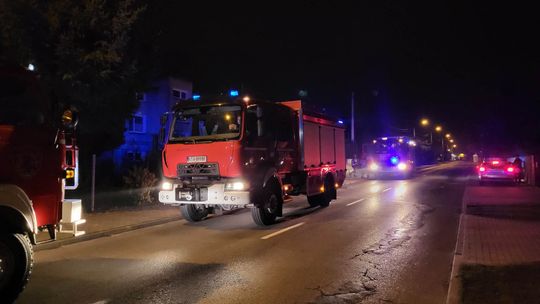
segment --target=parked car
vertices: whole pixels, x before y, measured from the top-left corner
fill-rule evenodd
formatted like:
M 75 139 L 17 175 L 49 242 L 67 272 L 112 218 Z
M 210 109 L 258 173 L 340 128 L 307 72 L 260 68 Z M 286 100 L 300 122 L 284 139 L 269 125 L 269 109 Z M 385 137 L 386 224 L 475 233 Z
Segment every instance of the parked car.
M 479 183 L 482 184 L 487 181 L 501 181 L 512 182 L 517 184 L 519 181 L 520 168 L 517 167 L 503 158 L 490 158 L 483 161 L 477 168 L 479 180 Z

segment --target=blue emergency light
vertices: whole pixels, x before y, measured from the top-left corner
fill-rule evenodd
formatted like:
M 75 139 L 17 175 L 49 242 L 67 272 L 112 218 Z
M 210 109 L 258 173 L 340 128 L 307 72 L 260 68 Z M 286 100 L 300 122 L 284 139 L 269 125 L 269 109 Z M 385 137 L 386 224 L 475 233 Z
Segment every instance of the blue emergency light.
M 238 90 L 230 90 L 229 94 L 231 97 L 235 97 L 239 96 L 239 94 Z
M 200 100 L 201 96 L 199 95 L 192 95 L 192 99 L 195 100 Z
M 394 165 L 397 165 L 399 162 L 399 158 L 397 156 L 393 156 L 390 158 L 390 162 Z

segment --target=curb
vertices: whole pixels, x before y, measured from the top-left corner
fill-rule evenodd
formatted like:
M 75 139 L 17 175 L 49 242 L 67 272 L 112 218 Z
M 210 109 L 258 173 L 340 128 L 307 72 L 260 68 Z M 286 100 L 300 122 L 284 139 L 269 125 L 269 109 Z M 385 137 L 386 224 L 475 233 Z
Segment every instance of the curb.
M 457 236 L 454 252 L 448 289 L 445 303 L 448 304 L 460 303 L 461 297 L 460 295 L 462 286 L 461 285 L 461 280 L 459 276 L 459 271 L 463 262 L 463 257 L 465 242 L 464 243 L 465 235 L 466 217 L 467 199 L 465 191 L 462 201 L 462 205 L 461 212 L 459 220 Z
M 343 182 L 343 186 L 345 186 L 355 184 L 363 181 L 363 179 L 361 178 L 355 178 L 357 177 L 353 178 L 346 179 L 344 183 Z
M 73 237 L 61 240 L 49 241 L 35 245 L 34 247 L 34 251 L 38 251 L 54 249 L 67 245 L 91 240 L 95 239 L 114 235 L 130 231 L 163 224 L 183 219 L 183 217 L 179 216 L 164 218 L 156 220 L 148 221 L 137 224 L 122 226 L 111 229 L 82 235 L 77 237 Z
M 456 241 L 456 246 L 453 258 L 451 272 L 449 280 L 449 285 L 446 300 L 446 304 L 460 303 L 461 284 L 461 280 L 459 276 L 459 272 L 462 264 L 463 264 L 463 257 L 464 235 L 464 221 L 466 223 L 465 214 L 461 214 L 460 219 L 458 231 L 458 237 Z

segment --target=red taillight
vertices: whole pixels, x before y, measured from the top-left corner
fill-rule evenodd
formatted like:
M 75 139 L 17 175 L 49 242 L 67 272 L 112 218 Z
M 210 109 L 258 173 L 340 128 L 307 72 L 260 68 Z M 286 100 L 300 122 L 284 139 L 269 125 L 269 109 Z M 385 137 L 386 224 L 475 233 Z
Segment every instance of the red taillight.
M 480 172 L 484 172 L 486 170 L 485 167 L 480 167 L 479 170 Z
M 509 167 L 505 170 L 507 170 L 507 172 L 513 173 L 515 171 L 513 167 Z

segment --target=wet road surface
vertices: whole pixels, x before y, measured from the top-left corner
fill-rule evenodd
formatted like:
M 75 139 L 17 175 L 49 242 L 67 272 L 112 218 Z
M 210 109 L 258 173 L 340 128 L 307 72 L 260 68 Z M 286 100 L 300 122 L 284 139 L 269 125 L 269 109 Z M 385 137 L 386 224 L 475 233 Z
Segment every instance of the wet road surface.
M 465 163 L 456 162 L 435 167 L 409 180 L 355 181 L 338 191 L 338 199 L 327 208 L 308 208 L 305 197 L 295 198 L 293 202 L 285 205 L 285 216 L 281 222 L 268 228 L 257 227 L 252 221 L 249 210 L 241 210 L 195 223 L 189 223 L 183 220 L 35 253 L 36 262 L 31 281 L 17 303 L 445 303 L 463 193 L 472 167 Z

